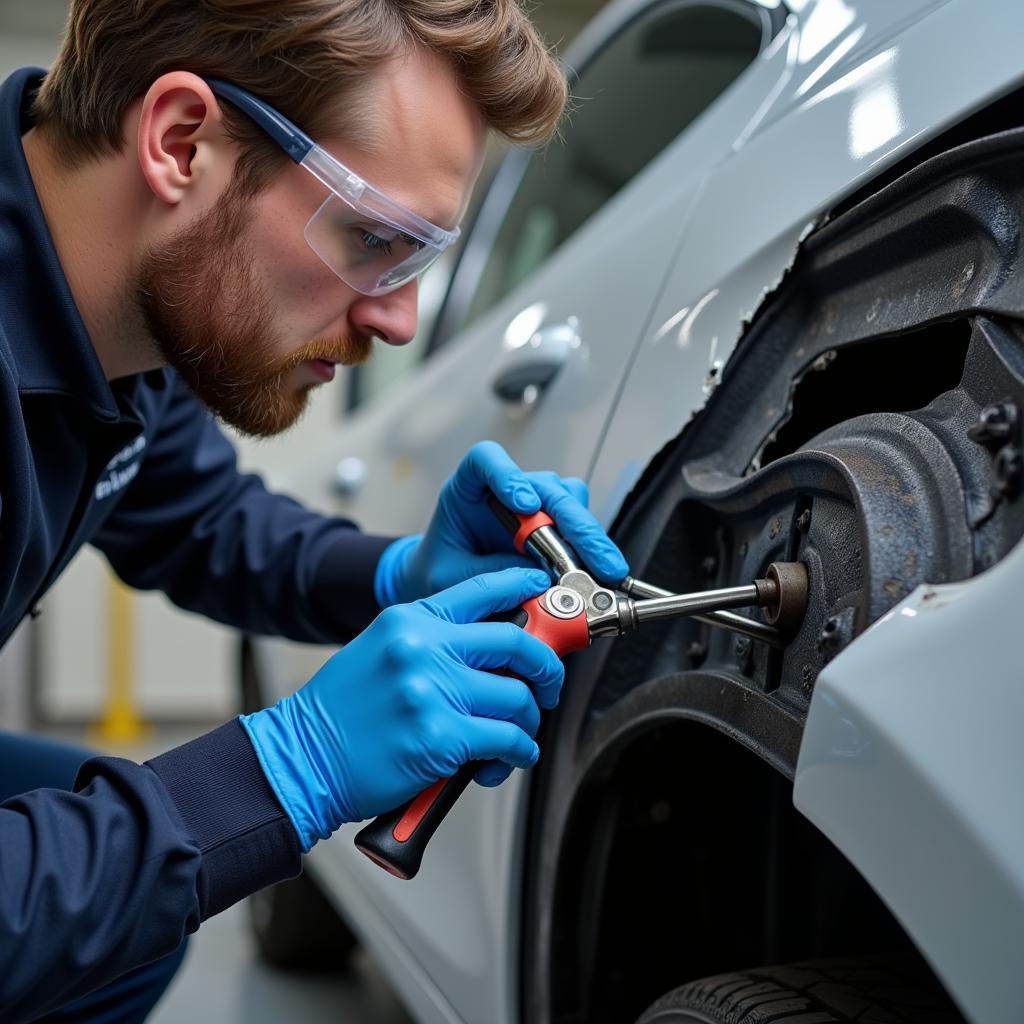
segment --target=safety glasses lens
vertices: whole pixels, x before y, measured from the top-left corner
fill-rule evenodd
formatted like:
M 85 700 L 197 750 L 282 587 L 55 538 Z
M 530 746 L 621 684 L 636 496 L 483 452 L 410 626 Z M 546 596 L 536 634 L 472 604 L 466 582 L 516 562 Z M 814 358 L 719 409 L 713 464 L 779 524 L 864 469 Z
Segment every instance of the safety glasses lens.
M 310 219 L 305 230 L 305 238 L 317 255 L 347 284 L 365 294 L 379 295 L 397 289 L 428 268 L 441 253 L 439 249 L 422 241 L 390 224 L 376 220 L 372 216 L 351 206 L 336 195 L 331 195 Z

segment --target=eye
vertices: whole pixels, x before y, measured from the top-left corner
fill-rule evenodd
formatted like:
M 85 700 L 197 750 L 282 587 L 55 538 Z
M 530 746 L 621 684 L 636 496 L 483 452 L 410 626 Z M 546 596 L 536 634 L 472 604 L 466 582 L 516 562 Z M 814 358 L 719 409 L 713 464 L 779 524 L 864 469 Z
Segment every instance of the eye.
M 391 241 L 374 234 L 366 230 L 360 230 L 360 235 L 367 250 L 378 252 L 382 252 L 386 255 L 391 256 Z

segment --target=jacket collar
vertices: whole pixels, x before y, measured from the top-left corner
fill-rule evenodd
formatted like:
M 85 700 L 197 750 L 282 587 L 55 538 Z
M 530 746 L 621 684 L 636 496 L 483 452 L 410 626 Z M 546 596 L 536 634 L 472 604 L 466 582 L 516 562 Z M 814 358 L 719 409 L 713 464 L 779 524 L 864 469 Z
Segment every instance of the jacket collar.
M 100 420 L 113 421 L 121 416 L 115 396 L 106 379 L 65 277 L 25 159 L 21 136 L 32 127 L 28 109 L 45 72 L 37 68 L 24 68 L 12 74 L 0 87 L 0 328 L 10 346 L 20 394 L 62 394 L 83 402 Z

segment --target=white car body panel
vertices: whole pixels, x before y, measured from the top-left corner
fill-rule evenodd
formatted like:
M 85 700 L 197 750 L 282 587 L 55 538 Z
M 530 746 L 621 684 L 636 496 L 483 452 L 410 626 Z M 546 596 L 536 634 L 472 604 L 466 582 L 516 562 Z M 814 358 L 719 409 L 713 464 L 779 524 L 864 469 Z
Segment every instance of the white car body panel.
M 864 33 L 856 51 L 868 62 L 854 70 L 840 62 L 800 98 L 801 82 L 816 75 L 806 66 L 790 78 L 776 103 L 783 113 L 770 112 L 749 139 L 713 171 L 690 223 L 682 250 L 633 364 L 598 458 L 589 475 L 592 503 L 605 523 L 611 523 L 624 495 L 654 455 L 681 432 L 691 413 L 704 407 L 708 372 L 718 363 L 721 376 L 746 323 L 791 263 L 803 233 L 837 201 L 948 125 L 1006 91 L 1022 74 L 1019 40 L 1024 39 L 1024 5 L 997 0 L 910 5 L 911 11 L 937 6 L 922 21 L 905 25 L 896 37 L 883 35 L 854 20 L 842 38 Z M 864 104 L 877 105 L 879 95 L 892 97 L 891 137 L 871 151 L 853 145 Z M 985 60 L 964 60 L 963 39 L 985 40 Z M 879 3 L 867 6 L 891 16 L 905 5 Z M 935 64 L 944 68 L 941 77 L 929 72 Z M 671 400 L 652 401 L 652 396 L 670 394 Z M 829 0 L 826 6 L 846 8 L 846 4 Z M 820 52 L 816 59 L 828 63 L 828 52 Z M 790 48 L 799 55 L 799 39 Z
M 1020 597 L 1024 566 L 1024 545 L 1019 544 L 1007 558 L 982 575 L 961 583 L 919 588 L 830 662 L 818 677 L 801 747 L 794 789 L 794 804 L 840 848 L 888 904 L 971 1019 L 986 1024 L 1018 1024 L 1024 1017 L 1024 984 L 1021 979 L 1021 954 L 1024 949 L 1024 807 L 1020 785 L 1022 762 L 1020 727 L 1024 719 L 1024 688 L 1017 639 L 1020 631 Z
M 725 111 L 682 138 L 687 152 L 673 159 L 673 146 L 642 175 L 646 188 L 628 187 L 568 241 L 544 273 L 533 277 L 388 397 L 389 401 L 369 410 L 344 436 L 343 455 L 365 458 L 371 469 L 365 487 L 340 510 L 379 532 L 415 532 L 425 526 L 440 486 L 463 452 L 479 439 L 495 436 L 523 466 L 581 475 L 591 460 L 625 369 L 662 281 L 646 269 L 668 267 L 703 174 L 745 128 L 763 96 L 785 69 L 783 55 L 754 65 L 725 98 Z M 313 852 L 314 869 L 343 891 L 356 884 L 369 896 L 376 915 L 404 936 L 415 956 L 466 1021 L 509 1022 L 517 1020 L 517 940 L 520 800 L 521 774 L 496 791 L 468 790 L 434 838 L 415 883 L 400 882 L 378 869 L 341 836 Z M 539 302 L 547 308 L 546 323 L 559 323 L 577 314 L 582 344 L 532 411 L 508 411 L 490 392 L 490 379 L 502 354 L 504 333 L 512 317 Z M 623 344 L 588 345 L 589 331 Z M 435 939 L 439 920 L 444 920 L 444 942 Z M 677 173 L 680 158 L 688 174 Z
M 931 136 L 1012 86 L 1021 77 L 1020 40 L 1024 38 L 1024 5 L 996 0 L 938 0 L 911 2 L 820 0 L 800 7 L 772 45 L 710 109 L 516 290 L 419 369 L 354 418 L 292 482 L 292 490 L 334 513 L 350 516 L 374 533 L 411 533 L 425 527 L 440 486 L 470 444 L 486 436 L 500 441 L 523 466 L 588 477 L 595 511 L 609 525 L 644 467 L 707 401 L 749 319 L 791 264 L 806 231 L 837 201 Z M 526 776 L 519 772 L 497 791 L 469 790 L 432 841 L 419 876 L 412 884 L 392 878 L 354 851 L 351 826 L 313 851 L 310 861 L 420 1020 L 508 1024 L 518 1021 L 520 888 Z M 942 922 L 923 913 L 924 890 L 903 892 L 894 884 L 893 863 L 917 848 L 868 832 L 855 837 L 843 823 L 849 807 L 828 795 L 881 785 L 877 772 L 859 783 L 844 777 L 852 764 L 828 770 L 826 749 L 818 739 L 799 805 L 857 864 L 941 971 L 948 970 Z M 516 314 L 541 304 L 546 325 L 577 317 L 581 345 L 533 408 L 510 412 L 490 391 L 495 369 L 508 354 L 502 338 Z M 309 676 L 325 650 L 260 641 L 274 699 Z M 330 488 L 334 466 L 345 455 L 366 460 L 370 476 L 355 498 L 343 502 Z M 860 639 L 822 678 L 835 681 L 836 699 L 851 700 L 845 659 L 886 645 L 879 630 Z M 1010 1019 L 974 1012 L 980 997 L 961 969 L 948 976 L 959 998 L 977 1021 Z M 957 910 L 978 936 L 985 916 L 979 906 Z M 822 738 L 833 728 L 815 696 L 811 715 Z M 909 777 L 892 781 L 892 796 L 916 792 Z M 984 41 L 984 52 L 966 60 L 964 40 Z M 977 836 L 997 838 L 987 817 L 977 823 Z M 989 574 L 970 585 L 982 593 L 997 577 Z M 889 771 L 914 766 L 892 754 Z M 607 10 L 589 32 L 615 19 Z

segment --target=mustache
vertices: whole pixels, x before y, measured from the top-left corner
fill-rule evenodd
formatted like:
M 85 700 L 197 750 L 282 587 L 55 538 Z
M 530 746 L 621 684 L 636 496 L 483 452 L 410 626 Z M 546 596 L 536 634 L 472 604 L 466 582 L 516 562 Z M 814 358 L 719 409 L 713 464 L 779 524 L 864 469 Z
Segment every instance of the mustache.
M 330 338 L 324 337 L 315 339 L 289 355 L 282 369 L 284 373 L 308 361 L 322 360 L 348 366 L 360 365 L 368 360 L 372 352 L 373 344 L 372 337 L 362 335 L 350 336 L 345 335 Z

